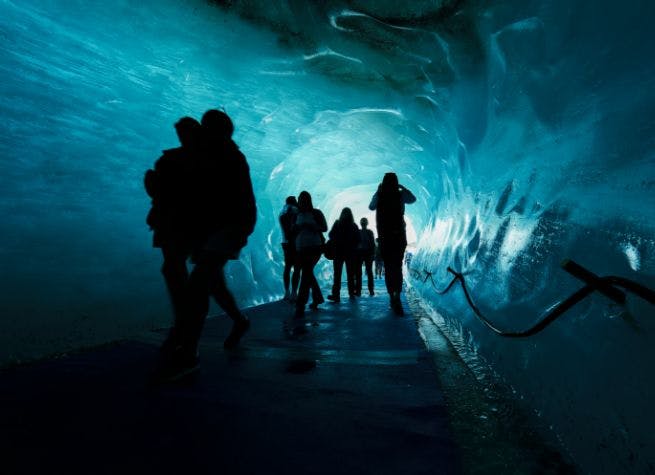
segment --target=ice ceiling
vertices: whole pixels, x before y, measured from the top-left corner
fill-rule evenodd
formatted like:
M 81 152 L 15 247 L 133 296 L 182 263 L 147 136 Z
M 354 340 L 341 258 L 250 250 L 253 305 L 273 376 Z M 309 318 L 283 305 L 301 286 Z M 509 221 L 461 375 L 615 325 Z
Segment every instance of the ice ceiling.
M 281 296 L 279 233 L 276 218 L 285 197 L 307 188 L 332 223 L 343 206 L 351 206 L 357 217 L 369 215 L 366 206 L 383 173 L 392 169 L 419 198 L 408 210 L 413 235 L 414 268 L 433 270 L 439 283 L 447 283 L 446 266 L 465 271 L 477 303 L 501 326 L 522 329 L 579 285 L 557 267 L 561 258 L 572 257 L 599 274 L 618 274 L 655 287 L 654 215 L 655 211 L 655 80 L 653 2 L 481 0 L 411 1 L 334 0 L 326 2 L 237 0 L 212 4 L 199 0 L 164 0 L 154 3 L 120 0 L 109 2 L 0 1 L 0 111 L 1 283 L 0 361 L 9 362 L 123 336 L 168 323 L 169 312 L 158 262 L 144 220 L 149 204 L 142 187 L 142 175 L 163 149 L 177 145 L 172 125 L 182 115 L 200 116 L 205 109 L 221 105 L 235 119 L 237 141 L 249 160 L 259 207 L 259 223 L 240 261 L 230 265 L 230 282 L 244 307 Z M 505 341 L 476 323 L 458 292 L 442 299 L 415 279 L 413 284 L 453 343 L 511 384 L 550 423 L 581 466 L 596 473 L 653 469 L 653 419 L 642 417 L 655 395 L 652 377 L 654 309 L 631 298 L 626 311 L 594 296 L 543 334 L 526 341 Z

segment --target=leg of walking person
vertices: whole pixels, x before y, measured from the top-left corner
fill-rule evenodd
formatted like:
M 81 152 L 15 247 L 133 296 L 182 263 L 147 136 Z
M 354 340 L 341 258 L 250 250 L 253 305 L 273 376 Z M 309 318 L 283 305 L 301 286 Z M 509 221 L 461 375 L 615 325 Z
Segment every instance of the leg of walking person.
M 309 298 L 309 293 L 312 286 L 312 282 L 315 278 L 313 270 L 320 257 L 320 248 L 316 247 L 317 248 L 309 248 L 298 251 L 301 273 L 300 283 L 297 301 L 296 302 L 296 318 L 304 317 L 305 307 Z
M 297 294 L 299 286 L 301 275 L 301 267 L 298 255 L 294 248 L 293 259 L 293 270 L 291 278 L 291 288 L 290 301 L 295 302 L 297 298 Z
M 198 343 L 209 307 L 209 300 L 210 292 L 215 288 L 217 271 L 221 265 L 219 261 L 214 259 L 209 259 L 203 256 L 194 267 L 190 274 L 186 285 L 183 308 L 178 318 L 176 332 L 177 344 L 168 352 L 164 352 L 152 377 L 152 382 L 157 383 L 175 381 L 196 371 L 198 367 Z
M 226 313 L 232 320 L 237 320 L 243 317 L 243 316 L 239 309 L 233 296 L 227 287 L 224 274 L 224 267 L 227 262 L 225 259 L 217 265 L 217 274 L 214 278 L 215 285 L 212 294 L 216 302 Z
M 385 282 L 385 286 L 389 295 L 393 295 L 394 289 L 393 269 L 392 256 L 390 252 L 389 256 L 385 255 L 384 261 L 385 269 L 385 273 L 384 278 Z
M 241 338 L 250 326 L 250 322 L 239 309 L 233 296 L 227 287 L 224 274 L 224 267 L 228 259 L 218 254 L 206 252 L 200 257 L 189 278 L 188 289 L 188 307 L 186 319 L 184 326 L 184 341 L 183 346 L 186 356 L 197 355 L 198 344 L 209 309 L 209 296 L 212 295 L 218 304 L 233 321 L 233 329 L 224 342 L 224 346 L 229 349 L 237 346 Z
M 345 261 L 346 271 L 347 286 L 349 295 L 351 297 L 357 296 L 356 281 L 356 270 L 355 268 L 357 259 L 353 256 L 349 256 Z
M 404 254 L 406 244 L 403 240 L 393 241 L 390 240 L 385 242 L 381 250 L 384 262 L 385 274 L 385 282 L 390 298 L 390 305 L 398 315 L 402 315 L 403 313 L 400 297 L 400 293 L 402 289 L 402 261 Z
M 340 302 L 340 296 L 342 273 L 344 263 L 343 259 L 335 257 L 333 261 L 333 280 L 332 293 L 328 297 L 328 299 L 336 302 Z
M 289 249 L 290 243 L 282 243 L 282 246 L 284 258 L 284 266 L 283 275 L 284 293 L 285 291 L 284 298 L 286 301 L 290 296 L 290 289 L 289 289 L 291 278 L 291 271 L 293 264 L 293 256 Z
M 239 345 L 240 340 L 250 327 L 250 322 L 246 316 L 240 311 L 232 294 L 228 288 L 225 280 L 224 269 L 227 260 L 225 259 L 217 264 L 217 274 L 214 281 L 215 283 L 213 293 L 213 297 L 217 303 L 233 321 L 233 325 L 230 333 L 224 342 L 224 347 L 228 349 L 232 349 Z
M 380 252 L 385 268 L 384 277 L 385 283 L 385 287 L 390 297 L 393 293 L 393 288 L 392 279 L 389 273 L 387 265 L 390 265 L 393 258 L 393 247 L 392 243 L 387 241 L 380 238 Z
M 189 277 L 188 286 L 188 304 L 185 316 L 183 341 L 184 353 L 197 355 L 198 344 L 209 308 L 209 303 L 210 295 L 214 293 L 219 279 L 219 272 L 221 275 L 226 261 L 213 254 L 203 253 L 202 257 L 198 257 L 197 262 Z
M 392 269 L 387 268 L 385 261 L 385 267 L 391 275 L 390 279 L 392 290 L 392 307 L 395 313 L 402 316 L 404 313 L 401 302 L 400 297 L 402 290 L 402 281 L 403 283 L 402 268 L 403 260 L 405 249 L 405 243 L 399 243 L 393 250 L 393 254 L 391 257 Z
M 296 317 L 302 317 L 304 314 L 305 306 L 309 298 L 309 290 L 311 286 L 311 279 L 308 269 L 310 260 L 307 251 L 303 249 L 297 253 L 297 258 L 301 274 L 300 278 L 298 294 L 296 301 Z
M 186 291 L 188 278 L 189 276 L 186 262 L 189 253 L 177 246 L 162 247 L 163 263 L 161 271 L 163 275 L 173 310 L 174 319 L 173 324 L 168 337 L 162 348 L 164 351 L 173 350 L 179 343 L 180 320 L 185 309 Z
M 361 296 L 362 284 L 362 266 L 363 262 L 361 254 L 357 254 L 355 258 L 354 265 L 354 271 L 355 293 L 357 296 Z
M 312 298 L 312 302 L 310 306 L 313 310 L 317 309 L 318 305 L 322 304 L 325 300 L 322 293 L 321 289 L 315 276 L 314 271 L 315 266 L 320 259 L 321 255 L 320 251 L 316 251 L 312 257 L 313 261 L 312 270 L 310 277 L 310 286 Z
M 370 296 L 374 295 L 374 284 L 373 271 L 372 266 L 373 268 L 373 259 L 369 257 L 366 257 L 363 263 L 365 266 L 367 278 L 368 289 Z M 361 288 L 361 265 L 359 266 L 360 278 L 360 290 Z
M 403 263 L 405 252 L 406 245 L 403 243 L 401 243 L 396 250 L 396 254 L 394 258 L 395 265 L 394 274 L 394 281 L 393 283 L 394 291 L 399 294 L 402 292 L 403 282 L 403 275 L 402 271 Z

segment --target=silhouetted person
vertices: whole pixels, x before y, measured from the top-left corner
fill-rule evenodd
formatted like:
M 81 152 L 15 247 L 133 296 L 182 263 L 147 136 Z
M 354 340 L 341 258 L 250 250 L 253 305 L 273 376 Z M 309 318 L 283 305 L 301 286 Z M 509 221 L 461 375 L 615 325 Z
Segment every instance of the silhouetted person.
M 335 221 L 328 235 L 334 246 L 333 270 L 334 268 L 332 292 L 327 298 L 335 302 L 340 302 L 341 279 L 344 263 L 346 267 L 347 287 L 350 298 L 355 297 L 356 293 L 355 278 L 355 268 L 357 260 L 357 248 L 360 241 L 359 229 L 355 223 L 351 209 L 347 207 L 342 210 L 338 220 Z
M 416 202 L 415 196 L 407 189 L 398 183 L 398 179 L 395 173 L 386 173 L 381 184 L 380 184 L 369 205 L 369 209 L 376 210 L 376 221 L 381 255 L 383 259 L 385 268 L 385 282 L 390 298 L 390 304 L 396 314 L 402 315 L 403 311 L 400 298 L 403 283 L 402 266 L 405 249 L 407 244 L 404 215 L 405 205 Z
M 305 306 L 308 303 L 310 288 L 312 292 L 312 302 L 311 307 L 315 309 L 320 304 L 324 302 L 322 294 L 313 272 L 315 266 L 322 254 L 322 246 L 324 242 L 323 233 L 327 231 L 327 225 L 324 215 L 320 210 L 313 207 L 311 196 L 308 191 L 302 191 L 298 198 L 298 204 L 299 212 L 293 229 L 297 233 L 296 240 L 296 251 L 301 274 L 299 290 L 297 299 L 295 317 L 300 318 L 304 316 Z
M 179 328 L 179 321 L 183 313 L 188 276 L 187 261 L 190 255 L 193 245 L 189 230 L 191 224 L 189 218 L 189 189 L 191 185 L 191 172 L 198 158 L 202 140 L 202 128 L 198 121 L 189 117 L 183 117 L 174 125 L 182 147 L 165 150 L 152 169 L 146 172 L 144 182 L 146 190 L 152 199 L 152 206 L 146 221 L 153 231 L 153 246 L 161 248 L 163 256 L 162 272 L 172 304 L 174 316 L 174 323 L 166 343 L 168 347 L 175 348 L 179 343 L 179 337 L 176 333 Z
M 375 255 L 374 259 L 375 267 L 375 278 L 381 278 L 384 274 L 384 262 L 380 250 L 379 242 L 379 238 L 374 239 L 376 243 L 375 250 Z
M 366 271 L 369 295 L 374 296 L 374 291 L 373 262 L 375 254 L 375 239 L 373 231 L 368 228 L 368 219 L 364 217 L 360 221 L 361 228 L 360 233 L 360 242 L 357 251 L 357 258 L 355 274 L 355 294 L 360 297 L 363 284 L 362 279 L 362 265 L 364 265 Z
M 217 110 L 208 110 L 201 120 L 204 136 L 202 152 L 193 169 L 189 191 L 189 215 L 191 224 L 188 231 L 192 241 L 192 259 L 195 265 L 188 279 L 185 307 L 176 332 L 180 337 L 180 345 L 167 355 L 157 377 L 166 380 L 176 379 L 198 368 L 198 344 L 209 307 L 209 298 L 212 294 L 217 302 L 233 321 L 233 328 L 224 343 L 225 348 L 234 348 L 251 324 L 239 309 L 225 282 L 224 267 L 229 259 L 238 259 L 241 248 L 246 245 L 248 236 L 252 233 L 256 219 L 256 207 L 248 165 L 244 156 L 232 140 L 233 124 L 226 114 Z
M 296 236 L 293 229 L 298 213 L 298 204 L 295 196 L 288 196 L 279 218 L 283 238 L 281 243 L 284 255 L 284 266 L 283 279 L 285 292 L 284 299 L 287 300 L 295 301 L 297 297 L 297 291 L 300 275 L 296 261 L 297 260 L 295 242 Z M 290 273 L 293 267 L 293 274 Z

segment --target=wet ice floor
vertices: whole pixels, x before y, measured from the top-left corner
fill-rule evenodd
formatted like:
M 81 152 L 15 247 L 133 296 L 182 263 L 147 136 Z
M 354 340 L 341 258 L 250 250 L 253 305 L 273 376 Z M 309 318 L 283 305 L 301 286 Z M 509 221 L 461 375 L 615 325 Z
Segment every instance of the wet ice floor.
M 343 298 L 340 304 L 324 303 L 317 312 L 308 311 L 304 320 L 293 319 L 294 307 L 282 301 L 247 309 L 253 325 L 237 351 L 223 351 L 222 344 L 231 324 L 224 316 L 208 319 L 201 343 L 201 369 L 196 378 L 180 385 L 151 389 L 144 385 L 165 332 L 154 332 L 140 339 L 86 351 L 0 372 L 0 445 L 3 449 L 2 473 L 208 473 L 399 474 L 566 473 L 572 471 L 560 455 L 541 438 L 511 400 L 492 388 L 483 388 L 411 298 L 404 318 L 393 315 L 381 280 L 376 281 L 376 297 Z
M 491 473 L 514 474 L 570 474 L 577 473 L 575 468 L 552 432 L 536 416 L 529 417 L 526 409 L 521 407 L 514 393 L 506 386 L 490 377 L 481 382 L 463 360 L 441 330 L 423 309 L 419 298 L 410 291 L 408 298 L 413 315 L 417 322 L 420 334 L 433 358 L 441 388 L 445 398 L 454 437 L 462 456 L 463 470 L 466 474 L 487 474 Z
M 165 332 L 154 332 L 146 338 L 82 352 L 0 372 L 0 445 L 3 449 L 2 473 L 133 473 L 326 474 L 461 474 L 459 451 L 453 441 L 444 400 L 436 380 L 432 361 L 418 334 L 412 317 L 397 317 L 390 311 L 386 294 L 323 305 L 300 321 L 293 319 L 293 306 L 279 301 L 246 310 L 253 324 L 237 351 L 225 351 L 221 345 L 231 326 L 227 318 L 208 319 L 200 347 L 201 368 L 196 377 L 181 384 L 148 389 L 145 383 Z M 299 325 L 307 331 L 299 334 L 289 330 Z

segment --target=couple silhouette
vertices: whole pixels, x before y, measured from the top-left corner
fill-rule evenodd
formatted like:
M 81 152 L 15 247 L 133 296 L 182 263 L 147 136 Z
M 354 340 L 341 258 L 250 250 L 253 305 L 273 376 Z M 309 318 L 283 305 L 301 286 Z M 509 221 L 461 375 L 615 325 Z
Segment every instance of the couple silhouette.
M 181 145 L 165 151 L 145 176 L 145 188 L 152 200 L 152 206 L 147 218 L 147 223 L 153 231 L 153 246 L 161 248 L 163 257 L 162 272 L 173 307 L 174 323 L 160 351 L 160 358 L 153 376 L 155 382 L 173 381 L 197 370 L 199 366 L 198 343 L 209 308 L 209 300 L 212 296 L 233 321 L 233 327 L 224 344 L 227 349 L 235 348 L 251 323 L 239 309 L 225 282 L 224 267 L 228 260 L 237 259 L 255 225 L 256 219 L 256 206 L 249 169 L 246 158 L 232 139 L 234 128 L 232 121 L 225 112 L 211 109 L 204 114 L 200 122 L 190 117 L 183 117 L 174 125 Z

